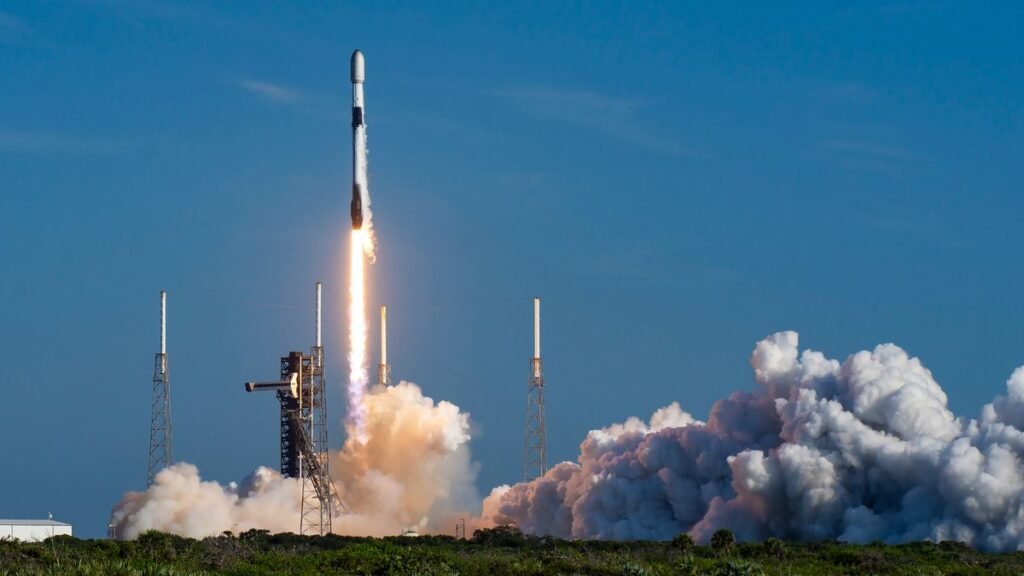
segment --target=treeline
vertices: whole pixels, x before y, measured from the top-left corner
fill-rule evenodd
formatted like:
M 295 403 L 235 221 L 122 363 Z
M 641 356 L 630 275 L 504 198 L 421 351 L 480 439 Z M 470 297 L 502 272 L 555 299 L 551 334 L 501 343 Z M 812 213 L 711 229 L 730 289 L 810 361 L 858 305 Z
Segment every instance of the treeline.
M 915 543 L 891 546 L 878 543 L 862 546 L 833 542 L 795 543 L 771 539 L 758 543 L 738 543 L 732 533 L 724 530 L 714 533 L 709 546 L 698 546 L 685 534 L 670 542 L 638 541 L 572 541 L 526 536 L 512 526 L 478 531 L 467 541 L 445 536 L 398 537 L 377 539 L 339 536 L 303 536 L 255 530 L 195 540 L 152 531 L 133 541 L 87 540 L 58 536 L 39 543 L 0 541 L 0 575 L 111 575 L 305 575 L 338 574 L 383 575 L 541 575 L 566 574 L 650 576 L 671 575 L 757 576 L 766 575 L 898 574 L 903 575 L 938 574 L 1024 574 L 1024 553 L 984 554 L 959 543 Z

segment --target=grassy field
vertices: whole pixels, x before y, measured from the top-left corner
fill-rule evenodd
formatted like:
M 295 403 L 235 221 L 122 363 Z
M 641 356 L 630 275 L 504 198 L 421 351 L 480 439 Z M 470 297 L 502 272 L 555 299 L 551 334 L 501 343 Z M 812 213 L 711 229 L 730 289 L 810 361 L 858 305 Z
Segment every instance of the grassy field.
M 836 543 L 785 543 L 775 540 L 754 544 L 736 544 L 726 537 L 716 542 L 717 547 L 696 547 L 685 537 L 673 542 L 622 542 L 570 541 L 523 537 L 514 530 L 479 531 L 471 541 L 444 537 L 397 538 L 305 537 L 290 534 L 272 535 L 259 531 L 195 540 L 151 532 L 134 541 L 82 540 L 59 536 L 42 543 L 0 542 L 0 575 L 160 575 L 241 574 L 290 575 L 348 574 L 371 575 L 402 574 L 443 575 L 538 575 L 561 574 L 608 575 L 791 575 L 872 574 L 926 575 L 939 574 L 1024 574 L 1024 553 L 990 554 L 978 552 L 957 543 L 917 543 L 893 546 L 879 544 L 859 546 Z

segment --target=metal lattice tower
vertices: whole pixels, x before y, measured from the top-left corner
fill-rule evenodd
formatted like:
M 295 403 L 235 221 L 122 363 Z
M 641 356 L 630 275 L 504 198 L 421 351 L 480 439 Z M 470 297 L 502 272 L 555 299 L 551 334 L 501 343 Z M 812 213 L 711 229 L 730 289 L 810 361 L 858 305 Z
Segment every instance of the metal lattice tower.
M 304 431 L 300 400 L 303 388 L 307 388 L 309 359 L 300 352 L 290 352 L 289 355 L 280 359 L 281 383 L 288 383 L 287 387 L 276 391 L 280 404 L 280 469 L 283 476 L 291 478 L 300 478 L 299 454 L 302 447 L 301 436 Z
M 152 403 L 147 485 L 152 485 L 158 472 L 167 467 L 173 462 L 171 417 L 170 384 L 166 346 L 166 291 L 160 291 L 161 306 L 160 327 L 160 351 L 155 355 L 154 370 L 152 384 Z
M 543 364 L 540 355 L 540 298 L 534 298 L 534 355 L 530 362 L 530 374 L 528 385 L 525 436 L 524 461 L 524 481 L 530 481 L 544 475 L 547 470 L 546 430 L 545 413 Z
M 315 459 L 314 467 L 304 460 L 300 460 L 302 484 L 302 502 L 300 534 L 318 533 L 322 535 L 331 533 L 331 520 L 333 513 L 333 504 L 332 483 L 329 472 L 328 427 L 325 393 L 326 382 L 325 375 L 324 349 L 322 345 L 322 283 L 316 282 L 316 338 L 311 357 L 308 396 L 303 404 L 303 416 L 309 427 L 309 435 L 312 440 L 311 457 Z M 318 485 L 324 489 L 317 490 Z M 318 479 L 311 476 L 318 475 Z
M 380 312 L 381 324 L 381 360 L 378 369 L 378 379 L 377 384 L 383 387 L 390 386 L 391 382 L 391 371 L 387 356 L 387 310 L 386 306 L 381 306 Z
M 337 494 L 329 473 L 327 417 L 323 352 L 321 337 L 321 284 L 317 283 L 317 302 L 316 343 L 310 355 L 292 351 L 280 360 L 280 380 L 275 382 L 246 382 L 247 391 L 276 391 L 280 406 L 280 428 L 281 472 L 284 477 L 299 478 L 301 486 L 300 534 L 327 534 L 331 532 L 331 521 L 334 514 L 345 512 L 345 506 Z

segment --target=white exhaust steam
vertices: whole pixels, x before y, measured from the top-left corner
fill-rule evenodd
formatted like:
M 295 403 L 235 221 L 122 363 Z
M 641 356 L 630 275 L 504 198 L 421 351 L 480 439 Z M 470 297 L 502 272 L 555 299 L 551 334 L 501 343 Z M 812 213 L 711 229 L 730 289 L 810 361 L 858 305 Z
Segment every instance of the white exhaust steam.
M 814 351 L 798 352 L 798 334 L 782 331 L 758 343 L 751 358 L 759 390 L 735 393 L 715 404 L 706 423 L 695 421 L 675 404 L 656 412 L 648 425 L 636 418 L 587 435 L 576 463 L 562 462 L 534 482 L 496 488 L 484 502 L 483 524 L 515 523 L 526 532 L 567 538 L 668 539 L 684 531 L 705 543 L 715 529 L 730 528 L 742 539 L 835 539 L 860 543 L 874 541 L 957 540 L 988 550 L 1024 550 L 1024 367 L 1016 370 L 1008 382 L 1008 394 L 985 407 L 979 420 L 957 419 L 947 406 L 947 397 L 922 363 L 891 343 L 857 353 L 840 363 Z
M 978 419 L 957 418 L 948 408 L 946 395 L 922 363 L 891 343 L 856 353 L 841 363 L 815 351 L 799 351 L 796 332 L 781 332 L 758 343 L 750 359 L 758 387 L 752 392 L 736 392 L 714 404 L 706 423 L 694 419 L 675 403 L 657 411 L 647 423 L 635 418 L 587 434 L 576 463 L 562 462 L 535 481 L 496 488 L 483 502 L 483 515 L 470 523 L 475 527 L 513 522 L 528 533 L 568 538 L 667 539 L 685 531 L 705 543 L 716 528 L 730 528 L 742 539 L 836 539 L 853 542 L 931 540 L 959 540 L 986 550 L 1024 550 L 1024 367 L 1014 372 L 1007 383 L 1008 393 L 986 406 Z M 470 418 L 453 404 L 427 399 L 413 383 L 374 388 L 364 397 L 366 442 L 351 439 L 331 461 L 335 483 L 352 513 L 333 519 L 335 532 L 357 535 L 394 535 L 409 527 L 448 534 L 453 521 L 480 502 L 473 486 L 477 471 L 469 455 Z M 239 485 L 202 482 L 194 465 L 179 464 L 162 472 L 147 492 L 127 494 L 113 511 L 114 536 L 132 539 L 150 528 L 195 537 L 259 528 L 274 531 L 297 531 L 299 483 L 262 467 Z
M 394 387 L 372 389 L 363 398 L 366 411 L 365 443 L 350 438 L 341 452 L 332 456 L 331 469 L 335 484 L 351 513 L 333 518 L 333 529 L 340 534 L 375 536 L 396 535 L 413 525 L 423 530 L 450 530 L 455 518 L 478 506 L 480 500 L 475 488 L 476 466 L 471 462 L 468 448 L 470 417 L 448 402 L 433 403 L 414 383 L 402 382 Z M 201 480 L 196 466 L 182 462 L 161 471 L 148 491 L 128 493 L 111 513 L 114 537 L 132 539 L 151 529 L 197 538 L 218 534 L 227 531 L 238 533 L 255 528 L 281 532 L 298 532 L 300 481 L 283 477 L 277 472 L 261 466 L 240 484 L 223 485 Z

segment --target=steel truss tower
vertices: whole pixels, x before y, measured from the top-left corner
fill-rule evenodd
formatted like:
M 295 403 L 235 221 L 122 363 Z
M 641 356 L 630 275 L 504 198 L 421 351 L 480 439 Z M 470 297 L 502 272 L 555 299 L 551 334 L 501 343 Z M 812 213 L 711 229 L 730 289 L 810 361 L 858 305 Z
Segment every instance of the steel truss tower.
M 166 346 L 166 292 L 161 290 L 160 295 L 161 306 L 160 325 L 160 351 L 155 356 L 152 386 L 152 402 L 147 485 L 153 485 L 156 474 L 173 463 L 172 450 L 171 407 L 170 398 L 170 384 Z
M 528 385 L 525 436 L 524 461 L 524 481 L 530 481 L 544 475 L 547 470 L 546 430 L 545 413 L 543 364 L 540 355 L 540 298 L 534 298 L 534 355 L 530 362 L 530 374 Z
M 345 507 L 337 495 L 329 473 L 327 410 L 325 398 L 324 357 L 321 336 L 321 283 L 316 284 L 317 307 L 316 342 L 309 356 L 300 352 L 291 352 L 280 360 L 280 381 L 263 383 L 253 382 L 245 383 L 248 391 L 276 391 L 280 406 L 280 434 L 281 472 L 283 476 L 301 479 L 300 534 L 327 534 L 331 532 L 331 521 L 335 511 L 344 511 Z
M 330 533 L 334 496 L 332 492 L 333 485 L 329 472 L 328 428 L 325 392 L 326 383 L 325 375 L 324 349 L 322 343 L 322 282 L 317 282 L 315 286 L 316 309 L 315 314 L 315 344 L 312 349 L 309 365 L 309 391 L 308 400 L 302 407 L 301 416 L 309 428 L 309 436 L 312 440 L 308 456 L 304 458 L 300 455 L 300 477 L 302 481 L 302 501 L 300 534 L 318 533 L 322 535 Z

